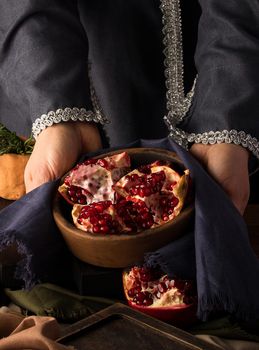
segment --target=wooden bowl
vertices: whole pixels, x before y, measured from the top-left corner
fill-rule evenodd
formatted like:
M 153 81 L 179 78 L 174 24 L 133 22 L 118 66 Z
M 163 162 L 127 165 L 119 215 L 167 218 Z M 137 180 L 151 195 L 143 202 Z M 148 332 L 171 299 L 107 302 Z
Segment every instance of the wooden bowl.
M 186 206 L 177 217 L 161 226 L 145 230 L 139 233 L 133 234 L 124 234 L 96 235 L 85 232 L 75 227 L 72 221 L 71 214 L 72 207 L 68 210 L 68 205 L 61 196 L 57 193 L 53 205 L 53 213 L 55 221 L 67 245 L 73 254 L 80 260 L 93 265 L 110 268 L 124 268 L 138 263 L 142 261 L 145 253 L 154 251 L 175 240 L 185 234 L 193 217 L 194 209 L 193 205 Z M 150 163 L 156 160 L 167 160 L 174 163 L 176 171 L 183 171 L 185 169 L 183 164 L 175 153 L 163 149 L 153 148 L 131 148 L 105 153 L 95 158 L 101 158 L 125 151 L 127 151 L 132 160 L 132 168 L 137 167 L 141 165 Z

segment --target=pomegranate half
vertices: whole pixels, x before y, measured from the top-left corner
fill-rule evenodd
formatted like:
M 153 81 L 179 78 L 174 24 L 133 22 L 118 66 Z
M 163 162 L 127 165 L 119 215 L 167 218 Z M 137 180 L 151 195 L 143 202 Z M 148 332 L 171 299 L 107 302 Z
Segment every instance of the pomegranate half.
M 156 269 L 152 269 L 145 267 L 134 266 L 129 270 L 125 270 L 123 273 L 123 286 L 125 295 L 129 306 L 148 315 L 174 325 L 181 327 L 185 327 L 193 324 L 196 320 L 196 311 L 197 307 L 196 302 L 196 294 L 193 281 L 181 279 L 178 278 L 170 279 L 167 275 Z

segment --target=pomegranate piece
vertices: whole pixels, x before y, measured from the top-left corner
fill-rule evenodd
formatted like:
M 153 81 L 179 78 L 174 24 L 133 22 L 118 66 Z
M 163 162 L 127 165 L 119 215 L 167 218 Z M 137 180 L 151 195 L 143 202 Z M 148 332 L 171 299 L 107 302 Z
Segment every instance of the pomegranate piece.
M 130 158 L 126 152 L 122 152 L 122 153 L 100 159 L 90 159 L 79 164 L 71 170 L 58 190 L 65 199 L 71 204 L 79 204 L 83 205 L 95 202 L 109 200 L 114 202 L 114 195 L 113 184 L 115 183 L 130 170 Z
M 72 215 L 75 226 L 82 230 L 96 234 L 111 234 L 119 232 L 123 229 L 118 219 L 114 207 L 111 201 L 103 201 L 101 202 L 95 202 L 89 205 L 82 206 L 77 204 L 73 206 Z
M 179 214 L 183 206 L 186 195 L 187 195 L 189 171 L 186 169 L 182 177 L 167 164 L 157 161 L 151 164 L 142 166 L 132 171 L 121 178 L 113 187 L 116 192 L 127 200 L 136 201 L 143 201 L 153 216 L 154 224 L 156 225 L 160 225 L 172 219 Z
M 162 275 L 160 271 L 156 269 L 151 269 L 144 267 L 139 267 L 135 266 L 129 271 L 125 271 L 123 275 L 123 284 L 127 300 L 132 304 L 154 307 L 175 306 L 177 305 L 190 304 L 194 302 L 196 297 L 193 282 L 189 280 L 176 279 L 170 279 L 166 274 Z M 144 305 L 144 300 L 148 304 Z M 144 299 L 144 295 L 147 297 Z
M 134 201 L 126 200 L 124 199 L 116 203 L 115 207 L 118 215 L 123 222 L 125 227 L 127 227 L 127 231 L 131 231 L 136 232 L 141 231 L 145 229 L 151 228 L 154 224 L 153 216 L 149 209 L 144 202 L 140 200 Z

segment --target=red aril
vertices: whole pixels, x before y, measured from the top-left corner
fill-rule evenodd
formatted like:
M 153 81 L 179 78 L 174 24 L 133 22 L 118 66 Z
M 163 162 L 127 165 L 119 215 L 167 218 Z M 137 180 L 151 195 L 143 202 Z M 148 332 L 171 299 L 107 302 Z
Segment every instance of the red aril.
M 72 215 L 75 226 L 82 230 L 96 234 L 111 234 L 119 232 L 122 230 L 121 224 L 119 222 L 114 209 L 114 206 L 111 201 L 104 201 L 100 202 L 96 202 L 89 205 L 82 206 L 80 205 L 73 205 Z

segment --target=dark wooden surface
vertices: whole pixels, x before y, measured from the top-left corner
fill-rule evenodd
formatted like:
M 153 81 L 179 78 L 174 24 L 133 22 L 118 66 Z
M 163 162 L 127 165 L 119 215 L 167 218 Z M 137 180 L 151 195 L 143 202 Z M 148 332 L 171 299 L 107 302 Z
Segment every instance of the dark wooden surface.
M 216 350 L 217 348 L 198 339 L 189 333 L 136 311 L 121 303 L 117 303 L 64 329 L 64 335 L 57 341 L 68 346 L 74 346 L 78 349 L 99 350 L 107 349 L 105 350 L 152 350 L 156 349 L 173 350 L 189 350 L 193 349 L 198 350 Z

